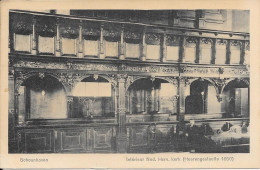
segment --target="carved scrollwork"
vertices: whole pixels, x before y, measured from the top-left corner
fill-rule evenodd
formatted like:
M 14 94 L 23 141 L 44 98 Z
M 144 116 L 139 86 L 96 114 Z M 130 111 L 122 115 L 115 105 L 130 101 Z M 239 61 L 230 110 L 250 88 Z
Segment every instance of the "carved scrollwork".
M 241 47 L 242 46 L 242 42 L 237 40 L 231 40 L 230 43 L 231 46 L 240 46 Z
M 214 41 L 210 38 L 201 38 L 200 41 L 202 44 L 210 44 L 210 46 L 213 42 Z
M 191 83 L 191 79 L 187 77 L 179 77 L 177 78 L 180 83 L 184 83 L 186 85 L 184 86 L 189 86 Z
M 245 43 L 245 49 L 246 51 L 250 51 L 250 43 L 251 42 L 247 41 Z
M 105 75 L 101 75 L 108 80 L 112 85 L 114 88 L 117 87 L 117 75 L 111 74 L 106 74 L 108 75 L 103 76 Z
M 45 76 L 45 73 L 41 72 L 39 72 L 39 76 L 42 80 Z
M 14 77 L 14 73 L 15 73 L 13 68 L 11 69 L 9 69 L 8 72 L 9 77 L 12 78 Z
M 219 73 L 219 74 L 223 74 L 224 73 L 224 69 L 225 68 L 221 67 L 218 69 Z
M 150 44 L 159 45 L 161 40 L 161 36 L 162 37 L 160 34 L 148 33 L 147 33 L 145 37 L 146 39 L 146 43 Z
M 70 105 L 73 101 L 73 96 L 67 96 L 67 101 Z
M 141 39 L 141 33 L 135 32 L 126 31 L 125 33 L 124 31 L 124 38 L 127 39 Z
M 169 44 L 178 43 L 180 40 L 180 36 L 168 35 L 166 35 L 166 43 Z
M 216 44 L 219 45 L 227 45 L 227 40 L 223 39 L 217 39 Z
M 188 36 L 190 37 L 185 37 L 185 40 L 187 44 L 196 44 L 198 40 L 196 37 L 194 37 Z
M 68 85 L 72 87 L 74 87 L 77 82 L 81 81 L 81 80 L 83 76 L 83 75 L 72 73 L 58 73 L 56 74 L 57 76 L 59 81 L 64 84 Z

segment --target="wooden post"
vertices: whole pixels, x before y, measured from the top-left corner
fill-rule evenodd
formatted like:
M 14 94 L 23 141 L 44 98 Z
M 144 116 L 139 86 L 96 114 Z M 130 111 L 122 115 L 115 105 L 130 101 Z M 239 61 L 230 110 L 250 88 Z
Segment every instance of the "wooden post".
M 231 53 L 230 40 L 227 41 L 227 45 L 226 49 L 227 47 L 226 52 L 226 63 L 224 64 L 230 64 Z
M 189 82 L 187 78 L 181 77 L 179 77 L 178 80 L 178 98 L 177 102 L 178 107 L 177 114 L 177 120 L 180 121 L 184 121 L 185 111 L 185 105 L 186 93 L 186 89 Z
M 61 44 L 60 40 L 61 42 L 60 37 L 60 28 L 59 21 L 57 18 L 57 23 L 56 30 L 57 28 L 56 33 L 56 48 L 55 55 L 58 57 L 62 56 L 61 55 Z
M 200 63 L 201 57 L 201 50 L 200 39 L 202 39 L 198 37 L 197 39 L 196 46 L 196 56 L 195 63 Z
M 117 140 L 116 138 L 117 144 L 117 152 L 120 153 L 126 153 L 127 149 L 127 140 L 126 127 L 125 122 L 126 124 L 126 116 L 125 99 L 125 82 L 126 76 L 124 75 L 118 75 L 118 97 L 117 95 L 118 101 L 118 109 L 117 107 L 118 113 L 118 125 L 119 123 L 117 134 Z
M 125 59 L 125 55 L 124 50 L 125 52 L 124 47 L 124 26 L 122 26 L 121 33 L 120 48 L 120 52 L 119 50 L 120 53 L 119 58 L 120 60 L 124 60 Z
M 78 53 L 77 53 L 79 58 L 83 58 L 83 45 L 82 30 L 82 22 L 80 19 L 79 28 L 79 36 L 78 49 Z
M 163 53 L 162 58 L 162 60 L 160 61 L 165 62 L 167 59 L 167 50 L 166 37 L 167 39 L 166 33 L 164 33 L 163 38 L 163 47 L 162 51 L 163 49 L 162 55 Z
M 186 41 L 185 36 L 181 36 L 180 46 L 179 57 L 179 62 L 185 62 L 185 47 Z
M 144 29 L 142 40 L 142 52 L 141 61 L 146 61 L 147 50 L 146 41 L 146 32 Z
M 241 48 L 241 53 L 240 60 L 240 64 L 244 65 L 245 63 L 245 41 L 243 41 L 241 45 L 242 45 Z
M 211 64 L 215 64 L 216 58 L 216 43 L 217 39 L 213 39 L 212 43 L 212 47 L 211 47 L 212 49 L 212 53 Z
M 100 35 L 100 46 L 99 57 L 100 59 L 104 59 L 105 58 L 104 49 L 104 44 L 103 40 L 104 42 L 103 36 L 104 28 L 103 27 L 105 26 L 101 25 L 101 26 L 100 30 L 101 28 Z
M 67 96 L 67 114 L 68 118 L 72 118 L 73 114 L 72 115 L 73 111 L 73 96 Z
M 31 53 L 34 55 L 38 54 L 37 53 L 36 47 L 37 49 L 36 44 L 36 33 L 35 29 L 36 21 L 34 17 L 33 19 L 33 23 L 32 27 L 33 25 L 32 34 L 32 48 Z

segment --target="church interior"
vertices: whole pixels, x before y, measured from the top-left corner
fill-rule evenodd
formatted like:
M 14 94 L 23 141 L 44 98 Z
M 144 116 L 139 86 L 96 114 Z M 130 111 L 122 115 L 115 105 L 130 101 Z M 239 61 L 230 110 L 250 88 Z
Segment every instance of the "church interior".
M 9 10 L 9 71 L 8 80 L 9 88 L 8 133 L 9 153 L 150 153 L 173 152 L 218 153 L 247 153 L 250 149 L 249 123 L 250 113 L 250 55 L 249 11 L 245 10 L 41 10 Z

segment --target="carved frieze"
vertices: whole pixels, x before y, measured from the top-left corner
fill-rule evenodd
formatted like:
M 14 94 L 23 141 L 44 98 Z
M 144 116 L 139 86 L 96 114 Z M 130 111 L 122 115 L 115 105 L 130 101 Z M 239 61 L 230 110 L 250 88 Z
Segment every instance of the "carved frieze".
M 230 43 L 231 46 L 237 46 L 241 47 L 242 46 L 242 42 L 237 40 L 231 40 Z
M 202 67 L 186 67 L 183 71 L 183 75 L 188 76 L 194 77 L 192 76 L 199 77 L 205 77 L 203 76 L 209 77 L 207 76 L 213 77 L 217 77 L 219 75 L 219 71 L 218 68 Z
M 185 37 L 185 40 L 186 44 L 196 44 L 198 40 L 196 37 L 194 37 L 188 36 L 190 37 Z
M 178 74 L 178 67 L 170 66 L 130 66 L 123 64 L 122 65 L 119 69 L 119 71 L 133 72 L 148 73 L 174 73 Z
M 76 83 L 81 81 L 84 76 L 86 76 L 86 75 L 74 73 L 56 73 L 58 80 L 63 84 L 70 85 L 68 86 L 74 87 Z
M 166 37 L 166 44 L 168 45 L 179 44 L 180 40 L 180 36 L 170 35 L 167 34 Z
M 146 43 L 148 44 L 159 45 L 161 40 L 162 35 L 153 33 L 146 33 L 145 37 L 146 39 Z
M 127 39 L 133 39 L 137 40 L 142 38 L 141 33 L 128 31 L 125 31 L 124 34 L 124 38 Z
M 201 44 L 211 45 L 213 42 L 214 41 L 210 38 L 201 38 L 200 41 Z
M 223 39 L 217 39 L 216 44 L 219 45 L 227 45 L 227 40 Z

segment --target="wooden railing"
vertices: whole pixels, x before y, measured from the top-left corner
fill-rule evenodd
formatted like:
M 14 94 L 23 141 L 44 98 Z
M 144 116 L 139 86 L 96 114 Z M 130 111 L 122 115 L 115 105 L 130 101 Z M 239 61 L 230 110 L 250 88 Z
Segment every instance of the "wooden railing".
M 128 22 L 120 22 L 114 21 L 93 19 L 89 18 L 24 11 L 20 11 L 10 10 L 10 22 L 9 45 L 10 53 L 24 53 L 29 55 L 61 57 L 85 58 L 129 60 L 144 61 L 172 63 L 178 62 L 187 63 L 210 64 L 221 65 L 225 64 L 240 65 L 249 64 L 249 54 L 250 48 L 249 33 L 243 33 L 203 29 L 187 28 Z

